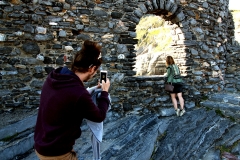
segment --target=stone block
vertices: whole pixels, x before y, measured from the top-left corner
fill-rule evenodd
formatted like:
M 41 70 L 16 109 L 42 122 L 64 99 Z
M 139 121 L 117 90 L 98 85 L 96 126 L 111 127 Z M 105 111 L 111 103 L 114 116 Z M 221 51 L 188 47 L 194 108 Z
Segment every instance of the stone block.
M 177 4 L 172 3 L 170 7 L 169 13 L 170 11 L 172 15 L 176 13 L 174 12 L 176 12 L 178 8 Z
M 93 12 L 95 16 L 100 17 L 106 16 L 107 18 L 108 14 L 108 13 L 102 10 L 94 10 Z
M 165 8 L 164 6 L 165 10 L 170 11 L 170 9 L 172 2 L 169 0 L 167 1 L 165 1 Z
M 143 15 L 143 13 L 140 9 L 136 8 L 138 9 L 134 10 L 133 14 L 137 16 L 139 18 L 141 18 Z
M 139 6 L 139 7 L 144 14 L 148 12 L 147 8 L 146 7 L 142 2 Z
M 147 6 L 148 12 L 153 10 L 153 7 L 151 1 L 146 1 L 145 4 Z
M 155 10 L 159 9 L 158 8 L 157 0 L 152 0 L 153 9 Z
M 48 41 L 53 40 L 54 36 L 53 38 L 53 35 L 49 34 L 44 35 L 38 34 L 36 35 L 35 35 L 34 39 L 37 41 Z
M 123 103 L 123 110 L 125 111 L 129 111 L 133 109 L 131 104 L 129 103 Z
M 111 15 L 112 18 L 115 19 L 120 19 L 123 15 L 123 13 L 117 12 L 112 12 Z
M 181 11 L 182 12 L 178 13 L 174 19 L 175 22 L 179 22 L 183 20 L 184 20 L 185 16 L 183 12 Z
M 174 115 L 175 113 L 176 115 L 174 108 L 173 107 L 171 108 L 159 108 L 159 113 L 158 111 L 159 116 L 165 117 Z
M 158 7 L 159 5 L 159 9 L 165 9 L 165 2 L 166 4 L 165 0 L 158 0 L 159 4 Z

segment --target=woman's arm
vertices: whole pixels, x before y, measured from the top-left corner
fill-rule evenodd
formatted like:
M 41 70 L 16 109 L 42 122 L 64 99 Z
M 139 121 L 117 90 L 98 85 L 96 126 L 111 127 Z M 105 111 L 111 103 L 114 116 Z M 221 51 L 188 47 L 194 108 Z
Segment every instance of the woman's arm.
M 168 67 L 167 66 L 167 70 L 166 77 L 169 77 L 170 73 L 170 69 L 172 68 Z
M 171 67 L 169 66 L 168 65 L 167 69 L 166 82 L 172 82 L 171 71 Z

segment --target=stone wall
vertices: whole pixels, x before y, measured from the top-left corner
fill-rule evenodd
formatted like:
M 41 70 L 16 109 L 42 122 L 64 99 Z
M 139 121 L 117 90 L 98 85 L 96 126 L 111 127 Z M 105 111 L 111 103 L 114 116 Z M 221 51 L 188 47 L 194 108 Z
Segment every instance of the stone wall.
M 163 107 L 167 105 L 171 105 L 170 97 L 163 89 L 164 80 L 163 76 L 135 76 L 136 72 L 133 69 L 136 62 L 136 52 L 134 46 L 137 43 L 135 29 L 142 16 L 149 13 L 161 16 L 172 23 L 174 27 L 172 30 L 174 39 L 173 43 L 174 51 L 168 54 L 172 55 L 180 66 L 181 71 L 185 82 L 184 93 L 184 98 L 186 102 L 186 107 L 196 106 L 200 98 L 214 92 L 222 91 L 227 88 L 232 91 L 236 91 L 235 81 L 231 80 L 227 81 L 227 86 L 224 78 L 232 78 L 239 72 L 239 68 L 230 60 L 237 55 L 230 46 L 234 37 L 234 26 L 231 15 L 228 9 L 228 0 L 193 0 L 189 1 L 183 0 L 150 0 L 146 1 L 140 0 L 106 0 L 102 1 L 84 0 L 14 0 L 8 1 L 0 0 L 0 36 L 1 40 L 0 45 L 0 71 L 1 75 L 0 92 L 0 112 L 9 111 L 20 108 L 34 108 L 38 107 L 41 91 L 41 87 L 48 73 L 53 69 L 59 66 L 69 65 L 73 56 L 81 47 L 83 41 L 88 39 L 100 42 L 103 47 L 102 52 L 104 63 L 101 68 L 108 70 L 111 81 L 111 86 L 112 106 L 113 110 L 119 113 L 125 113 L 131 111 L 137 114 L 141 113 L 158 112 Z M 92 81 L 85 84 L 87 86 L 96 84 L 96 78 Z M 225 73 L 228 66 L 230 70 L 229 74 Z

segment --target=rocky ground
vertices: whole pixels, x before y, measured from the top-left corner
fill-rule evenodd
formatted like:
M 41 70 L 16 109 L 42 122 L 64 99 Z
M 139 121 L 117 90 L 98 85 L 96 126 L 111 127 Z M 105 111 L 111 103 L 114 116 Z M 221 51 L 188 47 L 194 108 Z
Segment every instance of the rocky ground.
M 192 160 L 240 160 L 240 126 L 238 116 L 239 114 L 240 94 L 224 93 L 219 93 L 210 96 L 206 101 L 201 102 L 201 106 L 188 109 L 185 115 L 181 117 L 177 117 L 173 111 L 164 109 L 162 112 L 169 112 L 164 114 L 158 115 L 154 114 L 142 115 L 129 114 L 121 117 L 110 111 L 107 118 L 104 122 L 104 137 L 101 146 L 101 152 L 102 160 L 118 160 L 122 159 L 131 160 L 158 160 L 162 159 L 171 160 L 181 160 L 185 159 Z M 6 141 L 0 141 L 0 160 L 38 160 L 33 149 L 33 130 L 36 119 L 36 115 L 26 118 L 20 122 L 12 124 L 7 127 L 0 129 L 0 138 L 9 134 L 19 132 L 19 134 Z M 90 139 L 90 131 L 85 122 L 82 126 L 83 134 L 76 142 L 74 149 L 77 152 L 79 160 L 92 160 L 92 151 Z
M 37 109 L 27 109 L 17 108 L 19 109 L 8 111 L 4 111 L 0 112 L 0 129 L 4 127 L 17 122 L 24 119 L 24 118 L 34 115 L 36 115 L 38 111 Z

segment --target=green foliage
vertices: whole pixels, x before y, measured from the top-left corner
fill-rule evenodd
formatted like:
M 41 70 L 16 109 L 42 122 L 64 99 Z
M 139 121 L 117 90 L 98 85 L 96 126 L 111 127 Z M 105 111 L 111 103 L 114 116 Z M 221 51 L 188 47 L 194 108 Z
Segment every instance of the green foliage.
M 158 142 L 164 138 L 166 136 L 167 132 L 165 130 L 165 132 L 157 137 L 157 142 Z M 150 159 L 151 160 L 153 160 L 153 157 L 157 147 L 155 143 L 153 152 Z
M 217 109 L 216 111 L 215 109 L 216 114 L 217 114 L 222 117 L 225 117 L 221 110 Z
M 160 18 L 160 17 L 153 15 L 149 15 L 147 16 L 142 18 L 136 28 L 137 37 L 136 38 L 138 39 L 138 43 L 137 47 L 144 47 L 144 48 L 150 45 L 151 45 L 154 47 L 153 52 L 159 52 L 165 50 L 170 50 L 170 45 L 172 41 L 172 36 L 170 30 L 170 28 L 165 27 L 165 20 Z
M 234 23 L 235 29 L 235 37 L 236 43 L 237 41 L 239 45 L 240 41 L 240 34 L 238 33 L 240 22 L 240 10 L 232 10 L 231 12 Z
M 226 145 L 216 146 L 215 148 L 220 150 L 221 154 L 225 153 L 223 152 L 227 152 L 231 153 L 231 150 L 239 144 L 240 140 L 239 140 L 235 142 L 234 142 L 232 146 L 224 146 Z
M 148 15 L 142 18 L 141 19 L 137 27 L 135 28 L 138 30 L 146 30 L 150 28 L 157 28 L 163 26 L 163 25 L 165 21 L 159 17 L 154 15 Z
M 165 137 L 166 137 L 167 132 L 165 130 L 165 132 L 157 137 L 157 141 L 159 141 Z
M 237 20 L 239 21 L 240 19 L 240 10 L 234 10 L 232 11 L 231 12 L 231 13 L 233 17 L 234 21 Z
M 231 148 L 224 145 L 220 146 L 217 146 L 216 149 L 219 149 L 221 153 L 226 152 L 230 152 L 231 150 Z
M 206 96 L 202 96 L 202 100 L 207 100 L 208 98 L 208 96 L 204 95 Z
M 236 122 L 235 118 L 231 116 L 227 117 L 233 122 Z
M 209 107 L 206 107 L 206 111 L 208 111 L 213 110 Z
M 234 117 L 230 116 L 225 116 L 222 112 L 222 111 L 218 109 L 214 111 L 219 115 L 219 116 L 230 119 L 232 122 L 236 122 L 236 119 Z
M 2 141 L 6 142 L 10 141 L 14 138 L 18 136 L 18 133 L 14 134 L 14 135 L 3 138 Z

